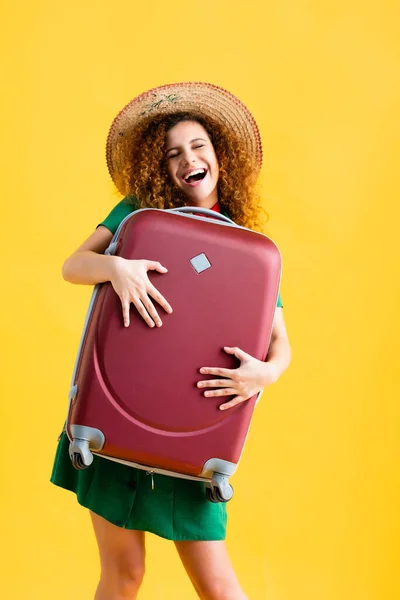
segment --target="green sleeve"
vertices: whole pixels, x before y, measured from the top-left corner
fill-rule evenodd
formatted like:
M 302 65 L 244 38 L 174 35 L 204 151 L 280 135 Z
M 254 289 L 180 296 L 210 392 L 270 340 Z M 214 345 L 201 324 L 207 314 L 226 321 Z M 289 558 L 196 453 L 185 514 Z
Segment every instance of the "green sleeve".
M 131 198 L 127 196 L 115 206 L 106 218 L 102 222 L 98 224 L 96 228 L 100 225 L 102 225 L 106 227 L 114 234 L 122 220 L 128 215 L 136 209 L 135 201 Z
M 283 306 L 281 296 L 279 291 L 278 294 L 277 305 L 275 306 L 279 307 L 283 308 Z

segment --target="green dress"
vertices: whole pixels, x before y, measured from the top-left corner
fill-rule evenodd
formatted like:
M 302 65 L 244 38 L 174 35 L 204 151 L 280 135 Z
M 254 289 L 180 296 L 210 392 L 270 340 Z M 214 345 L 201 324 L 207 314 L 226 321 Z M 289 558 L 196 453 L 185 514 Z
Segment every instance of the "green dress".
M 211 503 L 206 498 L 203 482 L 188 480 L 157 474 L 153 475 L 154 483 L 146 471 L 111 461 L 95 455 L 91 466 L 84 470 L 77 470 L 73 467 L 68 453 L 69 441 L 64 430 L 60 436 L 50 481 L 54 484 L 75 493 L 79 503 L 116 525 L 127 529 L 148 531 L 164 538 L 177 541 L 200 540 L 224 540 L 226 535 L 227 513 L 225 503 Z M 111 212 L 101 224 L 109 228 L 113 234 L 122 220 L 135 209 L 129 198 L 124 198 Z M 279 295 L 277 306 L 283 306 Z

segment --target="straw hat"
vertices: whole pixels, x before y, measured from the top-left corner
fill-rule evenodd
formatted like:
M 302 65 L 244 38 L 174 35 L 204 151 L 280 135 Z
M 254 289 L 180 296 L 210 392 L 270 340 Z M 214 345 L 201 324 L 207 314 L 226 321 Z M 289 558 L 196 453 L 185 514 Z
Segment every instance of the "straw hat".
M 260 170 L 262 162 L 262 148 L 260 134 L 255 120 L 244 104 L 236 97 L 225 89 L 209 83 L 193 82 L 178 83 L 163 85 L 143 93 L 135 98 L 120 111 L 113 121 L 108 134 L 106 148 L 106 157 L 108 169 L 113 181 L 117 183 L 115 175 L 119 171 L 118 156 L 117 150 L 120 138 L 130 129 L 136 127 L 141 120 L 151 115 L 170 114 L 182 111 L 193 110 L 213 118 L 234 131 L 245 143 L 249 153 L 255 156 Z

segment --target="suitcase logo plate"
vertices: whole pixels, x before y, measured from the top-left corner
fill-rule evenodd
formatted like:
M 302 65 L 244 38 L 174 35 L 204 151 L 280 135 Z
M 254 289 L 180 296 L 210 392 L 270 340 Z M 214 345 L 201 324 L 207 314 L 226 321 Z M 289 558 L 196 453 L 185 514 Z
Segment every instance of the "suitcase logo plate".
M 209 261 L 207 257 L 207 256 L 203 253 L 196 256 L 190 260 L 191 263 L 197 273 L 200 273 L 211 267 L 211 263 Z

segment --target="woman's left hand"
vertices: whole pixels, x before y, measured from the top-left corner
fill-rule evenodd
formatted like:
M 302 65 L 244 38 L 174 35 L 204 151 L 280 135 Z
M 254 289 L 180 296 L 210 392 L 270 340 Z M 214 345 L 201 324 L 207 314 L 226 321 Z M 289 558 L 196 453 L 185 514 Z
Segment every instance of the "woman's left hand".
M 278 374 L 276 366 L 272 363 L 260 361 L 238 348 L 224 347 L 225 352 L 233 355 L 240 360 L 241 364 L 237 369 L 231 369 L 208 367 L 203 367 L 199 370 L 201 374 L 211 375 L 223 377 L 222 379 L 200 381 L 196 384 L 200 388 L 221 388 L 203 393 L 207 397 L 213 397 L 235 395 L 233 399 L 219 407 L 222 410 L 229 409 L 236 405 L 249 399 L 260 392 L 268 385 L 276 382 L 278 378 Z

